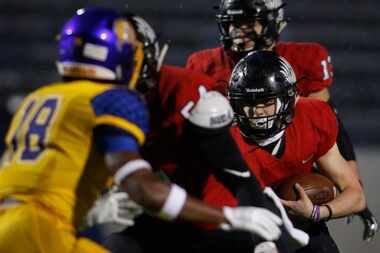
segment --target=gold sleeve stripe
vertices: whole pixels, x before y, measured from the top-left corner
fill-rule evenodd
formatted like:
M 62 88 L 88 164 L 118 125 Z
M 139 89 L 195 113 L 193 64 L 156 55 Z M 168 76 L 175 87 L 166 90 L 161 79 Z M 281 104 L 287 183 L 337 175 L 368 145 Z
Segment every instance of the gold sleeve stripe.
M 143 131 L 136 125 L 124 119 L 115 116 L 109 115 L 103 115 L 96 118 L 95 123 L 96 125 L 100 125 L 102 124 L 115 126 L 122 129 L 127 131 L 135 137 L 138 141 L 141 146 L 145 141 L 145 135 Z

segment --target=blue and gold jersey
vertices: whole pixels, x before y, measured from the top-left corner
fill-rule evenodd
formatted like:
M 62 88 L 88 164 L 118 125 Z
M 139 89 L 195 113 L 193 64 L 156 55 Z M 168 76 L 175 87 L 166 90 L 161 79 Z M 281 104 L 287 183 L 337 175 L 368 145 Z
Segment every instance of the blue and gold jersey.
M 59 83 L 44 87 L 39 89 L 27 97 L 14 117 L 6 138 L 7 149 L 2 159 L 2 165 L 0 171 L 0 198 L 11 196 L 26 202 L 31 201 L 36 202 L 47 208 L 69 223 L 78 223 L 104 186 L 110 175 L 105 166 L 104 157 L 104 152 L 131 151 L 137 151 L 144 142 L 148 126 L 148 117 L 145 105 L 137 93 L 114 85 L 103 84 L 87 81 L 76 81 L 68 83 Z

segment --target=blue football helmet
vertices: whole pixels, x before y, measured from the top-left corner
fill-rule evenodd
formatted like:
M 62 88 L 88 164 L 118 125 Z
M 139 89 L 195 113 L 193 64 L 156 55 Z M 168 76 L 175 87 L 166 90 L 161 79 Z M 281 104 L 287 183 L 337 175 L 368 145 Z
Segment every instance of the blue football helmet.
M 57 64 L 59 74 L 64 77 L 69 78 L 80 78 L 113 82 L 127 84 L 130 88 L 134 88 L 141 68 L 144 56 L 142 43 L 138 41 L 135 30 L 130 23 L 120 14 L 110 9 L 98 7 L 91 7 L 77 10 L 76 14 L 65 24 L 60 34 L 59 49 L 59 56 Z

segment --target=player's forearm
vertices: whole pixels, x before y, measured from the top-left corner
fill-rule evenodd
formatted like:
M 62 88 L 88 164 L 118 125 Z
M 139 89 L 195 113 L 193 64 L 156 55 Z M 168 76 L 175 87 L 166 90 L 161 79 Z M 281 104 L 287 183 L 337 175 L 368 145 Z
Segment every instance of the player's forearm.
M 207 205 L 199 200 L 196 199 L 189 196 L 181 212 L 178 217 L 180 219 L 189 221 L 195 223 L 208 224 L 212 224 L 219 225 L 227 222 L 221 208 L 215 208 Z
M 326 88 L 322 89 L 322 90 L 311 93 L 310 93 L 308 97 L 313 98 L 319 99 L 326 102 L 329 101 L 330 97 L 330 96 L 329 92 L 327 88 Z
M 327 204 L 331 207 L 333 213 L 332 218 L 336 218 L 346 216 L 351 214 L 356 213 L 364 209 L 366 205 L 365 197 L 363 191 L 357 187 L 348 187 L 343 190 L 341 194 L 336 197 L 336 198 Z M 326 207 L 321 210 L 321 219 L 326 218 L 330 215 Z
M 140 205 L 145 209 L 155 213 L 159 211 L 162 207 L 170 191 L 170 185 L 163 182 L 156 176 L 152 173 L 148 171 L 139 171 L 134 173 L 127 178 L 122 182 L 122 186 L 124 190 L 128 193 L 131 199 Z
M 223 213 L 221 209 L 211 207 L 200 201 L 187 195 L 184 189 L 176 185 L 164 183 L 153 174 L 148 172 L 143 171 L 133 174 L 123 182 L 123 186 L 132 199 L 152 213 L 159 216 L 164 219 L 172 220 L 177 218 L 196 223 L 206 223 L 219 225 L 220 224 L 226 222 Z
M 338 186 L 341 191 L 340 195 L 332 201 L 330 203 L 333 210 L 334 216 L 332 217 L 339 217 L 344 216 L 361 211 L 365 208 L 366 202 L 363 190 L 356 175 L 352 171 L 350 166 L 344 158 L 340 154 L 336 144 L 335 144 L 330 150 L 317 161 L 318 165 L 334 182 Z
M 161 179 L 151 172 L 151 167 L 149 163 L 141 158 L 138 153 L 124 152 L 107 154 L 106 159 L 106 163 L 110 170 L 114 172 L 114 179 L 116 183 L 121 185 L 123 189 L 127 192 L 130 198 L 137 203 L 150 212 L 167 219 L 173 219 L 180 218 L 191 222 L 219 224 L 225 221 L 223 213 L 220 209 L 214 208 L 207 206 L 203 203 L 188 196 L 184 189 L 177 185 L 167 183 L 162 181 Z
M 347 161 L 352 172 L 359 181 L 361 185 L 361 182 L 359 170 L 358 163 L 354 160 L 350 160 L 352 161 Z

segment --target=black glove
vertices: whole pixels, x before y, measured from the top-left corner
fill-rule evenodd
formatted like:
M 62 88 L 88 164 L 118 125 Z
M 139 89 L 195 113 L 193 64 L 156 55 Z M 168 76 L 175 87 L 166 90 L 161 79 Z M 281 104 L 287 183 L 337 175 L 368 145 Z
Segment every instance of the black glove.
M 369 209 L 368 206 L 367 208 L 356 214 L 360 217 L 364 224 L 363 240 L 367 241 L 368 242 L 373 240 L 378 230 L 378 221 Z

